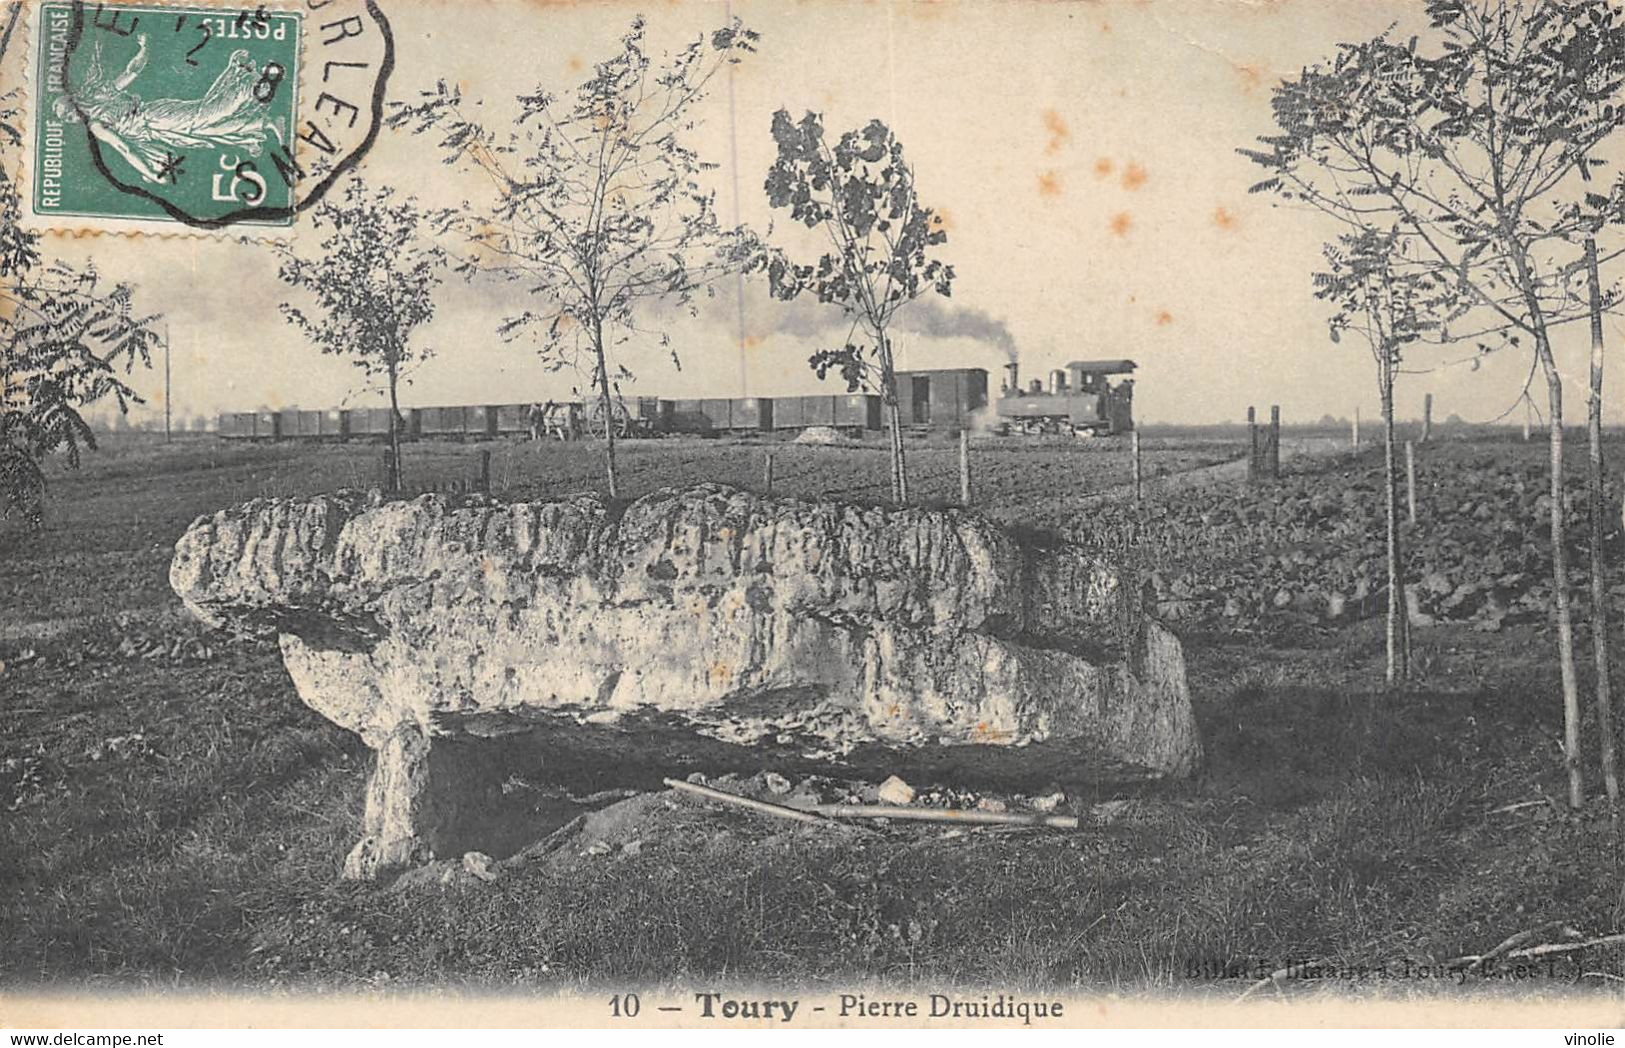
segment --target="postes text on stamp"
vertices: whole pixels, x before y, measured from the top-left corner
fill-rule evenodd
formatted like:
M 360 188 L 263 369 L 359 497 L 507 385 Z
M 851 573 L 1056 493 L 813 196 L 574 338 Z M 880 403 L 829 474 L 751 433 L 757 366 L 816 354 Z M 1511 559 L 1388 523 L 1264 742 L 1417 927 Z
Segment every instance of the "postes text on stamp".
M 294 182 L 277 172 L 295 167 L 291 144 L 296 103 L 301 15 L 286 11 L 92 6 L 64 2 L 44 4 L 39 49 L 33 201 L 36 212 L 96 218 L 174 218 L 173 211 L 206 220 L 242 213 L 243 222 L 291 223 Z

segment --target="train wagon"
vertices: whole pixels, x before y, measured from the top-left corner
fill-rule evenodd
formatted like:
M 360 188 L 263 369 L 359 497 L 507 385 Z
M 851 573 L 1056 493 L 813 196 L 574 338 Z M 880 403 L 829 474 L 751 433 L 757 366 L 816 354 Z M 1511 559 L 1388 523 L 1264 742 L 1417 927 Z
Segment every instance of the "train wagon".
M 324 440 L 342 440 L 348 437 L 348 433 L 344 411 L 338 410 L 323 410 L 318 413 L 318 436 Z
M 679 400 L 673 402 L 669 425 L 672 432 L 687 433 L 715 433 L 771 431 L 774 423 L 774 399 L 763 397 L 739 397 L 735 398 L 706 398 L 694 400 Z
M 882 428 L 881 397 L 871 394 L 848 394 L 832 397 L 833 420 L 830 424 L 840 429 L 857 430 L 878 430 Z
M 670 433 L 674 402 L 668 399 L 653 397 L 638 397 L 628 402 L 628 407 L 632 410 L 635 434 L 649 436 Z
M 496 431 L 498 436 L 509 437 L 529 437 L 531 430 L 531 418 L 532 404 L 506 404 L 494 406 Z
M 411 409 L 411 430 L 417 435 L 426 439 L 460 439 L 466 434 L 466 423 L 463 407 L 424 407 Z
M 466 406 L 462 408 L 464 433 L 465 439 L 486 439 L 495 438 L 498 434 L 497 418 L 499 410 L 494 406 Z
M 295 410 L 280 412 L 280 439 L 315 440 L 343 439 L 346 435 L 342 412 L 334 410 Z
M 988 372 L 980 367 L 921 371 L 899 371 L 896 376 L 900 417 L 903 426 L 919 429 L 940 430 L 957 430 L 974 424 L 972 416 L 988 407 Z
M 730 428 L 735 431 L 772 431 L 774 422 L 774 398 L 762 397 L 741 397 L 732 399 L 730 406 Z
M 681 433 L 704 434 L 725 432 L 731 429 L 731 401 L 725 398 L 705 398 L 701 399 L 680 399 L 674 401 L 670 419 L 671 432 Z
M 354 408 L 344 410 L 342 414 L 346 435 L 355 438 L 372 438 L 387 440 L 390 434 L 390 410 L 386 408 Z
M 220 438 L 239 440 L 252 440 L 255 435 L 255 426 L 256 414 L 248 412 L 229 412 L 218 415 L 217 434 Z
M 870 394 L 848 394 L 784 397 L 773 398 L 772 428 L 776 431 L 796 431 L 812 427 L 831 427 L 847 430 L 877 430 L 881 428 L 880 397 Z
M 254 416 L 254 439 L 265 440 L 275 440 L 280 439 L 282 418 L 281 414 L 274 412 L 256 412 Z
M 300 431 L 299 411 L 295 409 L 284 409 L 277 413 L 277 430 L 275 439 L 290 439 L 298 436 Z
M 835 403 L 837 398 L 827 395 L 812 396 L 774 397 L 772 427 L 776 430 L 798 430 L 815 426 L 834 426 L 836 414 Z

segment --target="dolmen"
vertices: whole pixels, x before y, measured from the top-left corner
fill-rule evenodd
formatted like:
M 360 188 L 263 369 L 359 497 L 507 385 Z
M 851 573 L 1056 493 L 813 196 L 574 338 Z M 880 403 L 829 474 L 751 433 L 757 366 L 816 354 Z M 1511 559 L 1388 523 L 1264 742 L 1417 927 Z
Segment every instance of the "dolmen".
M 365 799 L 364 835 L 345 860 L 345 876 L 368 880 L 472 848 L 496 855 L 519 850 L 541 816 L 516 800 L 545 768 L 589 767 L 635 781 L 707 767 L 814 768 L 1052 784 L 1169 778 L 1191 773 L 1201 755 L 1179 639 L 1145 612 L 1146 599 L 1135 577 L 1090 550 L 1045 536 L 1016 534 L 968 511 L 895 509 L 765 496 L 721 485 L 662 490 L 622 505 L 588 495 L 516 503 L 485 496 L 430 495 L 392 500 L 370 491 L 256 500 L 197 520 L 177 543 L 169 580 L 189 611 L 210 625 L 274 637 L 299 698 L 331 721 L 358 734 L 376 756 Z

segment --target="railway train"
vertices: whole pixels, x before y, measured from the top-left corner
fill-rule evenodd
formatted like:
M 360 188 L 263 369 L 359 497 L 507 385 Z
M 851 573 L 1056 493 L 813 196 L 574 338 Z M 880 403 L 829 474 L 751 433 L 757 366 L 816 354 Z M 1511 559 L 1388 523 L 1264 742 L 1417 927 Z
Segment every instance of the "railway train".
M 612 408 L 615 431 L 625 437 L 691 434 L 793 433 L 814 426 L 857 432 L 879 430 L 884 423 L 879 396 L 853 393 L 804 396 L 671 399 L 635 396 L 617 401 Z M 1017 365 L 1008 365 L 1009 379 L 995 406 L 993 422 L 1000 432 L 1106 434 L 1131 430 L 1132 379 L 1112 387 L 1106 376 L 1133 371 L 1133 361 L 1080 361 L 1052 374 L 1049 391 L 1037 380 L 1029 391 L 1019 391 Z M 601 408 L 593 401 L 409 408 L 402 411 L 402 435 L 408 439 L 488 439 L 532 436 L 539 430 L 566 438 L 604 429 Z M 980 367 L 898 372 L 899 410 L 904 427 L 920 431 L 955 431 L 983 423 L 989 405 L 988 372 Z M 386 408 L 222 412 L 216 433 L 225 439 L 331 441 L 389 438 L 391 411 Z

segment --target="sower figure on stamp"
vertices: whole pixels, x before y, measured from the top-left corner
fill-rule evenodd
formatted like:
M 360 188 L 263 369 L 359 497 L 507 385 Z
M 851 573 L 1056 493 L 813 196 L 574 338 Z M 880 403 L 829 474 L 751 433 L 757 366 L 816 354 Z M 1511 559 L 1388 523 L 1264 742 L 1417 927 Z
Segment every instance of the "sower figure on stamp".
M 286 145 L 280 122 L 268 116 L 264 105 L 255 98 L 254 89 L 261 72 L 243 48 L 232 52 L 220 74 L 201 99 L 156 99 L 148 103 L 128 88 L 147 66 L 147 36 L 138 36 L 138 51 L 117 77 L 109 78 L 104 69 L 100 39 L 92 42 L 85 70 L 69 92 L 56 99 L 52 108 L 57 119 L 72 123 L 83 118 L 93 136 L 120 154 L 148 183 L 160 183 L 175 157 L 192 148 L 240 147 L 251 156 L 260 156 L 270 138 Z

